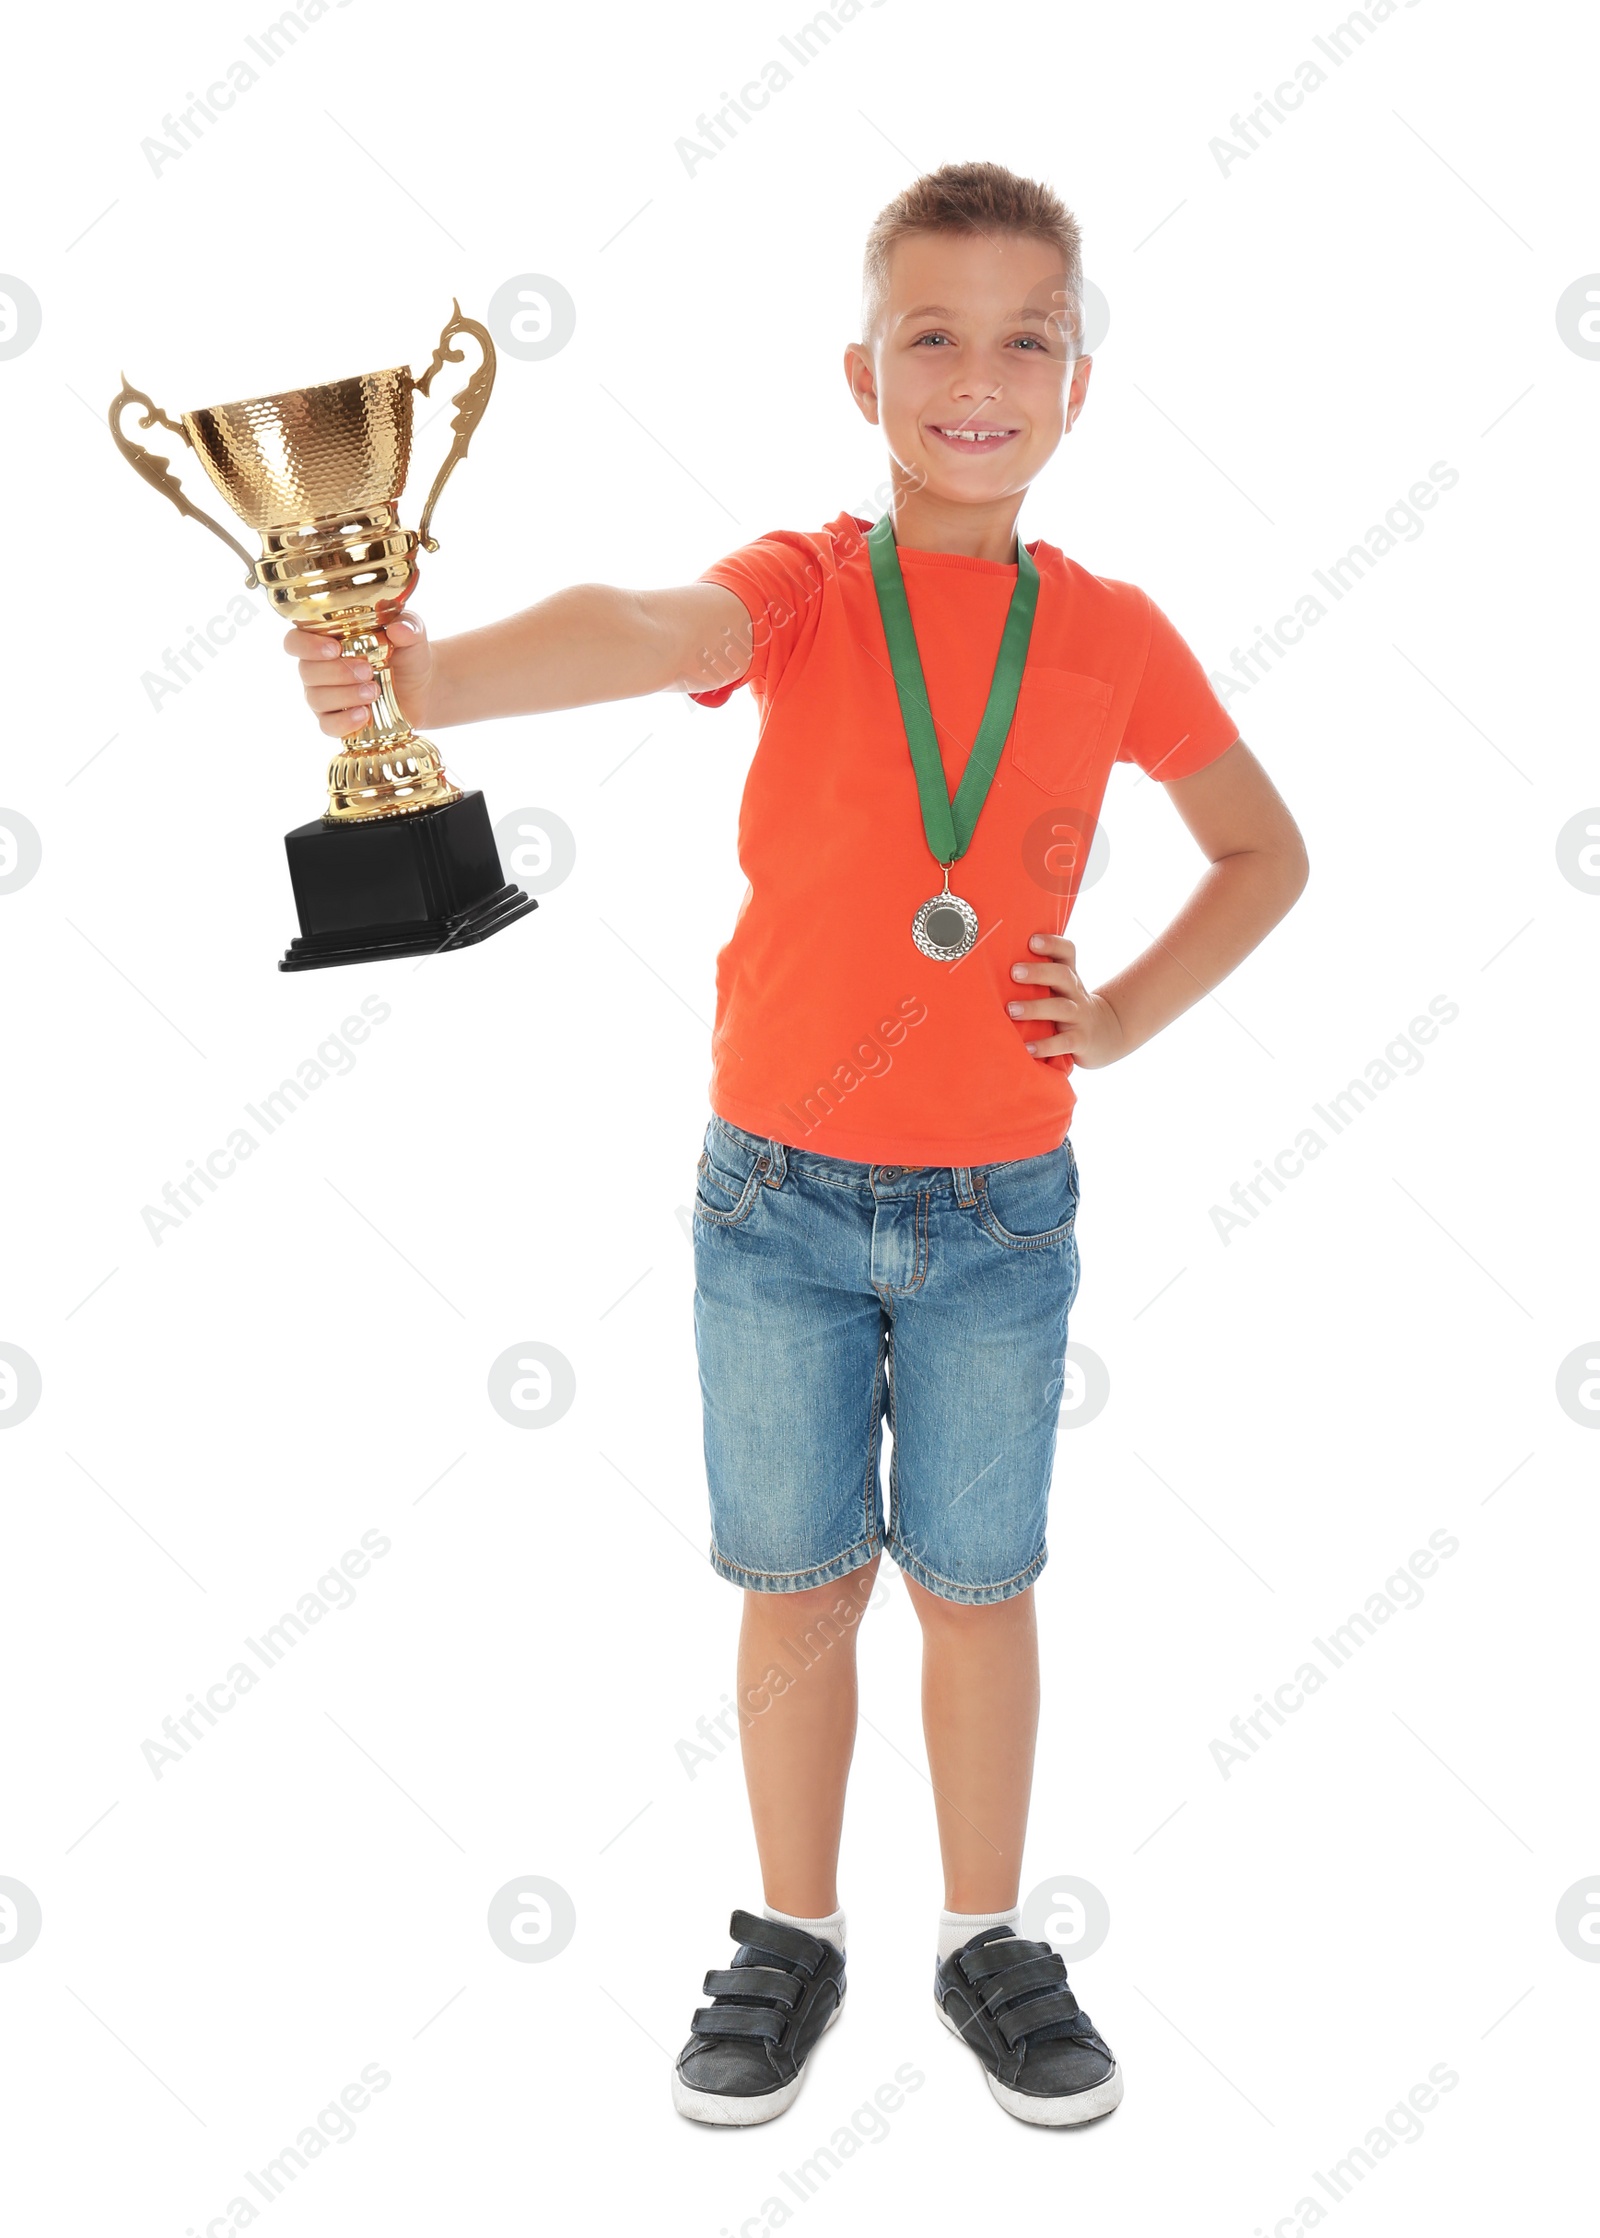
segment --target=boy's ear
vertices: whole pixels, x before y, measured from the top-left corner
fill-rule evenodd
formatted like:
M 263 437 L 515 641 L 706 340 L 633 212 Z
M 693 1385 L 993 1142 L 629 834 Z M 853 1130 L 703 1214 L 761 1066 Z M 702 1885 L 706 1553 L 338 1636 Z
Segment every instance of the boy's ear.
M 844 358 L 844 373 L 853 398 L 870 424 L 878 425 L 879 415 L 875 374 L 870 354 L 862 344 L 854 343 L 847 347 Z
M 1075 361 L 1068 390 L 1065 417 L 1064 432 L 1069 435 L 1086 402 L 1093 359 L 1084 355 Z

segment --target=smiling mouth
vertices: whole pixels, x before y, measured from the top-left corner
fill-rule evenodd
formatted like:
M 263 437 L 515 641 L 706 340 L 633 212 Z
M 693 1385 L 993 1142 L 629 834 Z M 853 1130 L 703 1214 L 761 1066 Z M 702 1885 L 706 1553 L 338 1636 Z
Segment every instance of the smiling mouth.
M 984 450 L 996 450 L 1020 435 L 1021 430 L 1013 426 L 999 426 L 971 422 L 948 425 L 931 424 L 928 431 L 952 448 L 974 453 Z

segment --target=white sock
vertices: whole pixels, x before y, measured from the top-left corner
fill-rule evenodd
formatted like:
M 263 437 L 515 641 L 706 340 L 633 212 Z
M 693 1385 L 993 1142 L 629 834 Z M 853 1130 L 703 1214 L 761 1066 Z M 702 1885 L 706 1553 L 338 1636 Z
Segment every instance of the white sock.
M 988 1928 L 1009 1927 L 1015 1931 L 1020 1931 L 1020 1907 L 1005 1911 L 967 1914 L 946 1909 L 940 1911 L 938 1935 L 938 1958 L 941 1963 L 974 1936 Z
M 763 1916 L 767 1919 L 803 1930 L 822 1940 L 829 1942 L 843 1954 L 845 1948 L 845 1913 L 842 1907 L 826 1917 L 814 1918 L 788 1914 L 769 1905 L 763 1905 Z

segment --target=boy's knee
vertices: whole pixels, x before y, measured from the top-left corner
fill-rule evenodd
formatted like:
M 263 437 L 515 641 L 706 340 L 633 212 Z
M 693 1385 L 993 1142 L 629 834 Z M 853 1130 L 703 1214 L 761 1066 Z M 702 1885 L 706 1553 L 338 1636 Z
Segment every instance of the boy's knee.
M 745 1589 L 746 1610 L 779 1631 L 794 1628 L 804 1631 L 819 1625 L 831 1629 L 853 1627 L 859 1620 L 872 1591 L 878 1564 L 877 1558 L 844 1577 L 812 1588 L 780 1593 L 766 1593 Z
M 975 1603 L 941 1596 L 908 1577 L 905 1584 L 919 1620 L 926 1629 L 969 1633 L 984 1629 L 1001 1630 L 1032 1621 L 1032 1585 L 1021 1593 L 997 1602 Z

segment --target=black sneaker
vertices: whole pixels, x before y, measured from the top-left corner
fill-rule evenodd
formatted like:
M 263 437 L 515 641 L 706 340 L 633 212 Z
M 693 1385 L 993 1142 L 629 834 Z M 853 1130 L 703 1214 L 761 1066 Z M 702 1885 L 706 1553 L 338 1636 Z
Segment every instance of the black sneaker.
M 691 2119 L 718 2125 L 752 2125 L 782 2114 L 798 2095 L 808 2054 L 842 2010 L 846 1991 L 844 1956 L 832 1944 L 793 1927 L 735 1909 L 728 1930 L 738 1944 L 731 1969 L 707 1972 L 703 1988 L 712 2003 L 694 2012 L 691 2035 L 673 2070 L 673 2098 L 677 2110 Z
M 985 2068 L 990 2092 L 1011 2115 L 1030 2123 L 1055 2126 L 1087 2122 L 1110 2112 L 1123 2098 L 1122 2078 L 1115 2058 L 1071 1993 L 1062 1956 L 1048 1943 L 1020 1940 L 1008 1926 L 982 1930 L 936 1968 L 935 1993 L 941 2020 L 975 2052 Z

